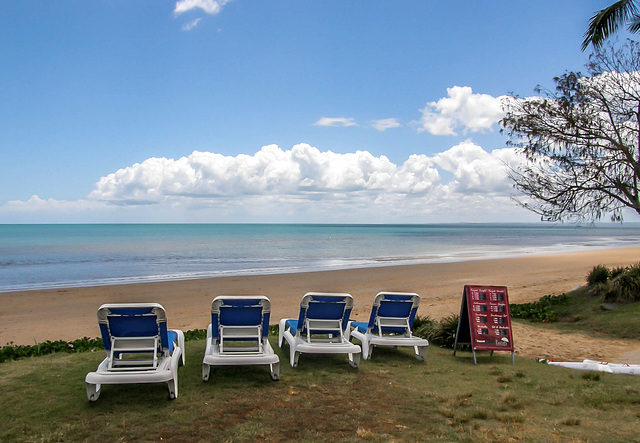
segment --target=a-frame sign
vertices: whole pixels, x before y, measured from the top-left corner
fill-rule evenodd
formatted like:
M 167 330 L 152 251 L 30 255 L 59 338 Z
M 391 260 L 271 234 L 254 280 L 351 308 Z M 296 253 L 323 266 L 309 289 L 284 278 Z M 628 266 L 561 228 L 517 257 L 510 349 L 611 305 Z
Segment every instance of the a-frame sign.
M 473 353 L 474 364 L 477 364 L 476 351 L 489 350 L 493 356 L 493 351 L 511 351 L 512 364 L 514 364 L 514 347 L 510 316 L 507 288 L 503 286 L 484 286 L 468 285 L 464 287 L 459 320 L 454 347 L 454 356 L 459 345 L 470 345 Z

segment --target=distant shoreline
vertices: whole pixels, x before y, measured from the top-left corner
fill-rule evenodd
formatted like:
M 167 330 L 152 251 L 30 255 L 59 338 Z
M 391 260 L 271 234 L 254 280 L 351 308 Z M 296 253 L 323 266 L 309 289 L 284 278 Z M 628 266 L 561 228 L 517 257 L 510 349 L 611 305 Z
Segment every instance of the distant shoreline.
M 193 273 L 197 275 L 174 275 L 125 277 L 99 280 L 81 281 L 74 283 L 47 284 L 8 288 L 0 288 L 0 297 L 6 293 L 43 291 L 130 285 L 177 282 L 184 282 L 222 278 L 260 277 L 260 276 L 283 275 L 374 269 L 390 267 L 417 266 L 462 263 L 476 261 L 511 259 L 539 256 L 550 256 L 567 254 L 567 248 L 542 247 L 535 251 L 520 251 L 509 253 L 502 251 L 484 255 L 471 253 L 458 255 L 449 258 L 439 257 L 431 259 L 425 259 L 408 257 L 392 258 L 380 258 L 367 264 L 360 263 L 353 265 L 317 267 L 305 268 L 304 264 L 286 269 L 273 269 L 265 268 L 252 270 L 234 271 L 217 271 Z M 621 247 L 574 245 L 572 253 L 606 251 L 611 250 L 640 248 L 638 245 Z
M 440 257 L 432 259 L 399 258 L 395 259 L 379 259 L 369 265 L 359 264 L 354 266 L 320 267 L 305 270 L 303 266 L 286 270 L 274 270 L 262 269 L 239 271 L 214 271 L 195 276 L 146 276 L 115 278 L 110 280 L 96 281 L 87 281 L 74 283 L 46 284 L 39 286 L 4 289 L 0 289 L 0 298 L 3 293 L 60 290 L 113 286 L 192 281 L 222 278 L 255 277 L 274 275 L 283 275 L 341 271 L 351 271 L 392 267 L 461 263 L 472 261 L 477 261 L 520 258 L 533 256 L 567 254 L 566 249 L 541 253 L 530 252 L 500 253 L 493 255 L 461 255 L 448 259 Z M 580 252 L 607 250 L 612 249 L 605 247 L 588 247 L 574 247 Z M 635 248 L 640 246 L 629 246 L 615 249 Z
M 374 268 L 393 266 L 437 264 L 556 254 L 572 251 L 592 251 L 640 246 L 640 229 L 634 226 L 576 227 L 545 224 L 509 223 L 458 224 L 404 225 L 215 224 L 75 225 L 0 225 L 0 293 L 24 291 L 183 281 L 213 278 L 257 276 Z

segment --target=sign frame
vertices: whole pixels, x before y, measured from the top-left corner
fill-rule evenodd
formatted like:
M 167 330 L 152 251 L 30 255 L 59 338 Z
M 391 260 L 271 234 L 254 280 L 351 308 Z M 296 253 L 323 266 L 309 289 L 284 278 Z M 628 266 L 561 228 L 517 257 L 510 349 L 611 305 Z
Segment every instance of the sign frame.
M 474 364 L 477 364 L 476 351 L 489 350 L 492 356 L 494 351 L 511 351 L 512 365 L 515 364 L 513 335 L 512 331 L 507 287 L 490 285 L 465 285 L 463 290 L 459 320 L 456 333 L 453 356 L 455 356 L 458 345 L 469 345 L 473 353 Z

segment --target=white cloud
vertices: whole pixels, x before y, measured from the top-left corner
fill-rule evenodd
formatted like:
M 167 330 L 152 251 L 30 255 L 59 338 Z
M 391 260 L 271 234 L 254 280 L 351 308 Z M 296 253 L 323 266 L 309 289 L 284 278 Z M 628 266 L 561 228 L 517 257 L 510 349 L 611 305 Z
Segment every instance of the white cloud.
M 93 215 L 98 216 L 105 207 L 104 203 L 100 202 L 83 199 L 72 201 L 56 200 L 51 198 L 43 199 L 36 195 L 32 195 L 27 201 L 20 201 L 18 200 L 10 201 L 0 207 L 0 219 L 18 223 L 46 223 L 77 222 L 80 216 L 84 222 L 95 221 L 100 221 L 100 219 L 90 220 Z
M 491 129 L 503 116 L 501 101 L 503 97 L 495 97 L 485 94 L 474 94 L 470 87 L 463 87 L 456 86 L 447 89 L 448 97 L 442 98 L 436 102 L 428 102 L 423 110 L 421 109 L 422 115 L 419 125 L 418 132 L 426 131 L 434 135 L 457 135 L 456 129 L 463 127 L 463 132 L 482 132 Z
M 325 197 L 332 198 L 338 194 L 377 192 L 396 193 L 423 193 L 439 183 L 439 176 L 431 161 L 425 156 L 412 156 L 401 166 L 395 165 L 384 156 L 376 157 L 365 151 L 343 154 L 334 153 L 330 151 L 323 152 L 306 144 L 299 144 L 286 151 L 274 145 L 265 146 L 254 155 L 240 155 L 233 157 L 212 153 L 195 151 L 191 155 L 179 159 L 151 158 L 118 171 L 100 179 L 89 199 L 129 205 L 158 203 L 179 198 L 207 198 L 211 199 L 252 195 L 294 195 L 309 198 Z
M 371 126 L 378 131 L 383 132 L 388 129 L 392 129 L 397 128 L 403 125 L 395 118 L 388 118 L 384 119 L 374 120 L 371 124 Z
M 437 154 L 433 159 L 434 163 L 444 170 L 453 174 L 454 178 L 449 184 L 450 189 L 457 193 L 466 194 L 490 194 L 499 193 L 508 194 L 513 185 L 507 175 L 508 167 L 526 159 L 511 148 L 495 150 L 490 153 L 479 146 L 469 141 L 465 141 L 442 153 Z
M 87 198 L 72 202 L 45 200 L 33 195 L 27 202 L 15 201 L 0 206 L 0 222 L 98 222 L 103 221 L 126 222 L 333 222 L 350 223 L 405 222 L 410 223 L 460 221 L 533 220 L 532 215 L 517 207 L 510 197 L 512 190 L 506 171 L 506 165 L 524 161 L 511 148 L 487 151 L 471 142 L 466 141 L 433 156 L 414 154 L 398 165 L 384 156 L 377 157 L 366 151 L 357 151 L 344 154 L 320 150 L 307 144 L 299 144 L 286 151 L 275 145 L 265 146 L 252 155 L 225 156 L 217 153 L 196 151 L 179 159 L 151 158 L 102 177 Z M 445 182 L 442 177 L 453 177 Z
M 343 127 L 358 126 L 354 118 L 333 118 L 323 117 L 314 123 L 315 126 L 336 127 Z
M 35 211 L 55 209 L 57 210 L 80 209 L 87 208 L 85 207 L 97 204 L 94 202 L 87 202 L 83 200 L 72 202 L 64 201 L 60 201 L 52 199 L 43 199 L 36 195 L 32 195 L 27 201 L 21 201 L 17 200 L 8 202 L 2 207 L 6 210 L 13 211 L 22 211 L 26 210 Z
M 175 3 L 174 15 L 178 15 L 190 11 L 194 9 L 200 9 L 206 13 L 211 15 L 215 15 L 221 12 L 222 8 L 232 0 L 181 0 Z
M 189 31 L 193 29 L 198 26 L 198 25 L 202 19 L 201 18 L 197 18 L 192 21 L 187 23 L 182 26 L 182 30 L 187 31 Z

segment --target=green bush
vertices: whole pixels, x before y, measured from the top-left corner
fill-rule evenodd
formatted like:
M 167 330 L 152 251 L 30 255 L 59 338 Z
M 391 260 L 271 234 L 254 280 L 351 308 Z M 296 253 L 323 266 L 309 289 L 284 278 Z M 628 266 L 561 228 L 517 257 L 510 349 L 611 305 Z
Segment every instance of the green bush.
M 70 341 L 64 341 L 60 340 L 56 341 L 47 341 L 33 345 L 16 345 L 12 342 L 0 347 L 0 363 L 21 358 L 45 355 L 60 352 L 64 352 L 69 353 L 93 351 L 101 349 L 105 349 L 101 338 L 91 338 L 85 337 L 81 339 Z
M 640 301 L 640 270 L 637 265 L 636 265 L 612 280 L 610 285 L 611 289 L 605 294 L 604 301 L 622 303 Z
M 608 281 L 611 276 L 611 271 L 606 267 L 602 265 L 596 265 L 590 272 L 587 277 L 588 286 L 593 286 L 599 283 L 604 283 Z
M 610 278 L 612 279 L 624 273 L 626 269 L 625 267 L 616 267 L 611 269 Z
M 419 337 L 426 338 L 430 343 L 438 346 L 452 349 L 454 346 L 458 323 L 459 319 L 458 315 L 452 314 L 437 321 L 432 320 L 428 317 L 416 317 L 413 327 L 414 334 Z
M 609 279 L 592 284 L 590 279 L 588 279 L 592 295 L 601 297 L 604 302 L 613 303 L 626 303 L 640 301 L 640 263 L 623 268 L 619 267 L 612 270 L 605 268 L 609 276 Z M 596 266 L 589 276 L 596 274 Z M 598 271 L 597 274 L 604 274 L 604 271 Z
M 542 297 L 537 301 L 531 303 L 519 304 L 511 304 L 510 309 L 511 317 L 524 319 L 536 322 L 553 322 L 557 321 L 557 317 L 551 308 L 552 306 L 556 305 L 565 304 L 567 301 L 567 297 L 565 293 L 557 296 L 547 295 Z
M 39 356 L 61 352 L 69 353 L 86 352 L 92 352 L 105 349 L 101 338 L 92 338 L 84 337 L 84 338 L 71 341 L 62 341 L 64 340 L 52 341 L 48 340 L 42 343 L 37 343 L 33 345 L 17 345 L 12 342 L 10 342 L 4 346 L 0 346 L 0 363 L 21 358 Z M 189 330 L 184 333 L 185 337 L 185 341 L 194 340 L 198 340 L 206 338 L 206 330 L 202 329 Z
M 192 330 L 189 330 L 185 332 L 184 331 L 185 341 L 194 340 L 198 340 L 205 339 L 207 334 L 207 330 L 205 329 L 196 329 Z

